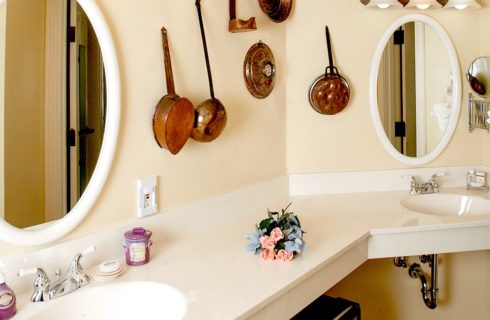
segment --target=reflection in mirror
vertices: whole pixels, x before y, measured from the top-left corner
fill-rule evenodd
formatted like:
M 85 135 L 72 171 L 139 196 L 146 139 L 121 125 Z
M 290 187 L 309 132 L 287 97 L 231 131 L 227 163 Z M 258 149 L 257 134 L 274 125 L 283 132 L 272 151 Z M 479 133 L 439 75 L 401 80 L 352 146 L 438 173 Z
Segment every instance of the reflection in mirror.
M 74 229 L 89 213 L 101 193 L 110 171 L 115 152 L 118 135 L 120 119 L 120 84 L 118 62 L 113 40 L 107 24 L 96 2 L 92 0 L 77 0 L 78 4 L 82 7 L 94 30 L 99 44 L 103 62 L 103 74 L 105 81 L 101 87 L 107 88 L 100 98 L 106 107 L 99 110 L 103 114 L 99 117 L 105 120 L 104 135 L 97 162 L 89 181 L 83 192 L 79 192 L 80 199 L 76 203 L 64 217 L 55 221 L 23 229 L 15 226 L 0 218 L 0 240 L 17 245 L 27 246 L 47 244 L 64 236 Z M 47 19 L 46 26 L 46 34 L 52 34 L 54 37 L 46 37 L 44 63 L 44 79 L 70 77 L 70 81 L 77 81 L 80 77 L 72 71 L 68 76 L 65 63 L 60 65 L 59 61 L 77 61 L 77 55 L 69 55 L 65 52 L 66 48 L 65 42 L 56 39 L 66 39 L 67 30 L 66 25 L 61 19 Z M 49 111 L 59 109 L 64 110 L 68 108 L 67 97 L 71 96 L 69 100 L 78 103 L 78 94 L 72 94 L 62 86 L 56 85 L 56 81 L 45 81 L 41 78 L 37 81 L 44 81 L 44 86 L 52 89 L 44 89 L 45 101 L 54 101 L 49 105 L 45 102 L 44 115 L 45 120 L 51 114 L 54 119 L 49 121 L 49 125 L 45 125 L 44 130 L 53 131 L 49 136 L 55 138 L 68 140 L 67 133 L 69 121 L 61 118 L 57 112 L 45 113 Z M 53 143 L 55 150 L 46 151 L 44 155 L 57 161 L 44 161 L 44 179 L 54 176 L 60 176 L 59 171 L 70 166 L 66 164 L 68 157 L 63 145 Z M 66 0 L 46 0 L 46 18 L 50 12 L 55 17 L 64 16 L 63 12 L 68 12 Z M 54 186 L 52 191 L 45 187 L 43 192 L 62 198 L 67 197 L 65 192 L 71 182 L 58 178 L 59 184 L 45 182 L 45 186 Z M 31 59 L 24 59 L 19 71 L 24 71 L 34 67 L 35 56 L 31 54 Z M 35 148 L 30 139 L 24 140 L 17 143 L 19 148 Z M 45 214 L 64 215 L 59 211 L 48 209 L 45 202 Z M 34 191 L 32 185 L 27 185 L 22 191 L 25 196 Z M 8 0 L 7 7 L 11 3 L 19 1 L 35 1 L 33 0 Z M 68 200 L 53 201 L 55 207 Z M 70 10 L 70 17 L 77 17 L 74 11 Z M 50 138 L 43 141 L 45 145 L 51 142 Z M 30 6 L 25 13 L 32 11 Z M 78 142 L 77 133 L 74 140 Z M 4 97 L 0 101 L 3 106 Z M 6 1 L 0 0 L 0 5 Z M 11 84 L 5 83 L 5 88 Z M 19 120 L 17 115 L 14 121 Z M 43 122 L 48 123 L 48 119 Z
M 12 226 L 23 228 L 41 224 L 64 217 L 75 205 L 88 184 L 98 159 L 104 132 L 106 108 L 105 78 L 100 47 L 92 25 L 80 5 L 75 0 L 8 0 L 0 8 L 0 109 L 0 125 L 3 133 L 1 159 L 3 173 L 0 177 L 1 184 L 0 215 Z
M 442 43 L 432 29 L 422 22 L 408 22 L 399 27 L 392 35 L 384 50 L 378 75 L 378 85 L 377 90 L 379 112 L 384 129 L 392 144 L 399 152 L 407 156 L 414 157 L 423 156 L 435 148 L 447 127 L 451 110 L 451 73 L 448 55 Z
M 484 57 L 480 57 L 474 60 L 471 64 L 468 71 L 467 75 L 467 79 L 473 91 L 480 96 L 486 98 L 490 98 L 490 93 L 489 89 L 490 81 L 490 57 L 486 56 Z
M 370 92 L 371 116 L 378 136 L 389 154 L 402 163 L 413 165 L 420 165 L 430 162 L 442 153 L 454 133 L 459 115 L 461 100 L 460 70 L 455 50 L 449 37 L 438 23 L 425 15 L 413 14 L 401 17 L 387 29 L 378 44 L 371 67 Z

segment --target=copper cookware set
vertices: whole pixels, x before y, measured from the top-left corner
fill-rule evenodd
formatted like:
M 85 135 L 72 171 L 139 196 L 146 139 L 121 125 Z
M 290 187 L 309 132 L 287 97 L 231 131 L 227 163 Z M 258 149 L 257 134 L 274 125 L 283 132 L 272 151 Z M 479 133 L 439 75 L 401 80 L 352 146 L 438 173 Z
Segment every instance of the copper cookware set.
M 189 137 L 200 142 L 209 142 L 215 140 L 224 130 L 227 120 L 226 110 L 220 100 L 215 97 L 201 9 L 200 0 L 196 0 L 196 5 L 207 72 L 209 88 L 211 97 L 195 107 L 189 99 L 179 96 L 175 91 L 168 40 L 168 33 L 165 28 L 161 28 L 167 94 L 161 98 L 154 110 L 152 127 L 155 139 L 159 146 L 168 150 L 173 154 L 177 154 L 184 146 Z M 331 44 L 329 31 L 327 26 L 326 31 L 329 64 L 324 73 L 315 79 L 309 90 L 309 101 L 313 108 L 320 113 L 330 115 L 341 111 L 347 104 L 349 100 L 350 90 L 347 80 L 340 75 L 337 69 L 333 64 Z M 247 89 L 254 97 L 262 99 L 268 96 L 273 89 L 276 70 L 275 61 L 269 47 L 260 41 L 250 48 L 246 55 L 243 67 L 243 73 Z M 285 21 L 291 12 L 293 0 L 258 0 L 261 10 L 274 22 L 279 23 Z M 236 0 L 229 0 L 229 8 L 230 18 L 228 28 L 231 33 L 257 30 L 255 16 L 245 20 L 238 19 L 236 13 Z

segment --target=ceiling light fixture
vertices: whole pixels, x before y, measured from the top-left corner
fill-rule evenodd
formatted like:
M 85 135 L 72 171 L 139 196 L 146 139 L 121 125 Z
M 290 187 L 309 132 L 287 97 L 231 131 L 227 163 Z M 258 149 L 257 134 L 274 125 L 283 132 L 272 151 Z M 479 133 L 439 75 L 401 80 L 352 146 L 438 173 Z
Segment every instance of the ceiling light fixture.
M 407 7 L 416 7 L 419 9 L 424 10 L 429 8 L 432 7 L 442 8 L 442 6 L 438 1 L 434 0 L 410 0 L 408 4 L 407 3 Z
M 360 1 L 368 7 L 375 7 L 379 8 L 384 9 L 391 7 L 403 7 L 403 6 L 399 1 L 395 0 L 376 0 L 364 1 L 362 0 Z
M 452 8 L 461 9 L 472 8 L 477 9 L 481 8 L 481 5 L 479 4 L 474 0 L 449 0 L 445 6 L 445 8 Z

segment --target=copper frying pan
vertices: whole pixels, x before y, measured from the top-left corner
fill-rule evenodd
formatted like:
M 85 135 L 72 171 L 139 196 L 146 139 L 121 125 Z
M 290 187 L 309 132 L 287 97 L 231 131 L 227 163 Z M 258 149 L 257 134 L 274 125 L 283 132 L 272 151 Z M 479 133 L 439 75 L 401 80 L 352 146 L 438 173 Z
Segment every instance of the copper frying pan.
M 171 62 L 168 43 L 167 31 L 163 26 L 161 32 L 164 57 L 164 61 L 166 77 L 166 82 L 168 94 L 162 97 L 155 108 L 152 125 L 155 139 L 160 147 L 167 149 L 173 154 L 177 154 L 182 148 L 190 136 L 193 128 L 195 115 L 193 105 L 187 98 L 179 97 L 175 92 Z
M 327 41 L 329 64 L 325 70 L 325 74 L 316 78 L 310 88 L 309 93 L 309 101 L 312 107 L 318 112 L 323 114 L 332 115 L 337 113 L 343 110 L 349 102 L 350 94 L 349 82 L 339 74 L 337 69 L 333 64 L 330 36 L 328 26 L 326 26 L 325 29 Z

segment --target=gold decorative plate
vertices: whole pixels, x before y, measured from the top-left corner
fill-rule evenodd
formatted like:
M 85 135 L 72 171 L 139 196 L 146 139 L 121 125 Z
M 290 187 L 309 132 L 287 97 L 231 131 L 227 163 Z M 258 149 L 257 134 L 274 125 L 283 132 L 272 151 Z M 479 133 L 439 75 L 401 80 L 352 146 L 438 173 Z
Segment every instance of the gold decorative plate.
M 271 92 L 274 86 L 276 69 L 274 57 L 269 47 L 260 41 L 253 45 L 248 51 L 245 58 L 243 66 L 243 73 L 247 89 L 253 96 L 259 99 L 266 98 Z

